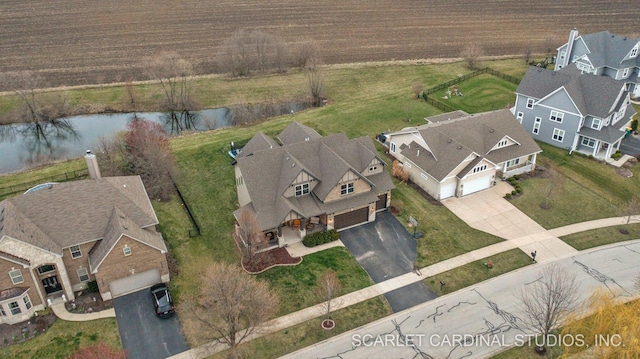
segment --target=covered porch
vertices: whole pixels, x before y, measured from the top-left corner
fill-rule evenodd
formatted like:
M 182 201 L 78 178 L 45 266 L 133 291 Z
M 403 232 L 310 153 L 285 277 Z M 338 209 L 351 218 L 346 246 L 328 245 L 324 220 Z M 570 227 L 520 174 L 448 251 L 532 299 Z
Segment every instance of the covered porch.
M 327 230 L 327 215 L 320 215 L 307 218 L 297 218 L 286 221 L 277 228 L 263 232 L 270 248 L 282 247 L 290 245 L 301 241 L 308 234 Z
M 537 157 L 537 152 L 526 157 L 518 158 L 503 162 L 497 172 L 497 176 L 503 179 L 529 172 L 533 171 L 535 169 Z
M 584 135 L 576 136 L 577 139 L 573 151 L 601 160 L 608 160 L 618 149 L 619 151 L 623 136 L 612 142 L 608 142 L 603 140 L 592 138 Z

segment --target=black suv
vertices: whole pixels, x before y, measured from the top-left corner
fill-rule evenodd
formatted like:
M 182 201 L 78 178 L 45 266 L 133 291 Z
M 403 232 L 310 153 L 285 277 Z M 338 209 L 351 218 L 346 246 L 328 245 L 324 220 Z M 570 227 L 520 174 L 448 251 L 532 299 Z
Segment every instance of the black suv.
M 167 318 L 174 314 L 175 308 L 170 294 L 167 285 L 163 283 L 159 283 L 151 287 L 150 290 L 152 297 L 153 303 L 157 316 L 163 318 Z

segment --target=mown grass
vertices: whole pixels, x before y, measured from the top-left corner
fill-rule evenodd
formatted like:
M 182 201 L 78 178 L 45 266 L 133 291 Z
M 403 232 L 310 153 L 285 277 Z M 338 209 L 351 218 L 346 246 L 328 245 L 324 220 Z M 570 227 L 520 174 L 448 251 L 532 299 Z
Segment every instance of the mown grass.
M 437 93 L 437 100 L 447 105 L 464 111 L 468 113 L 474 113 L 492 110 L 497 110 L 506 106 L 503 104 L 510 104 L 515 102 L 515 98 L 513 94 L 517 87 L 517 85 L 489 74 L 483 74 L 458 84 L 460 91 L 464 96 L 450 96 L 447 89 Z M 494 104 L 493 109 L 487 104 Z
M 53 181 L 62 181 L 65 177 L 65 173 L 80 172 L 86 172 L 86 165 L 82 159 L 71 159 L 73 160 L 62 161 L 52 165 L 43 166 L 19 172 L 4 175 L 0 175 L 0 200 L 11 197 L 23 192 L 31 187 L 44 182 Z
M 539 177 L 520 181 L 523 191 L 522 195 L 512 200 L 513 204 L 543 226 L 548 229 L 585 221 L 621 215 L 621 210 L 629 199 L 640 194 L 640 166 L 634 166 L 631 170 L 634 174 L 630 179 L 617 175 L 615 167 L 575 154 L 570 156 L 566 150 L 550 146 L 544 143 L 538 143 L 543 150 L 542 154 L 538 157 L 540 166 L 544 166 L 545 159 L 553 161 L 562 178 L 561 187 L 550 198 L 551 209 L 543 209 L 540 205 L 545 202 L 544 193 L 550 179 Z
M 15 344 L 0 350 L 0 358 L 13 359 L 51 358 L 62 359 L 68 358 L 72 354 L 82 347 L 93 345 L 102 342 L 113 348 L 118 349 L 122 348 L 115 318 L 110 318 L 84 322 L 69 322 L 58 319 L 53 324 L 45 333 L 38 336 L 23 343 Z
M 519 249 L 517 248 L 505 252 L 499 253 L 489 257 L 481 259 L 431 277 L 425 278 L 424 283 L 432 289 L 435 293 L 447 294 L 483 281 L 509 272 L 523 267 L 532 264 L 531 258 Z M 445 285 L 441 291 L 439 281 L 443 281 Z M 487 263 L 492 262 L 493 268 L 488 268 Z
M 559 238 L 578 250 L 582 250 L 594 247 L 636 239 L 640 239 L 640 224 L 636 223 L 632 223 L 627 225 L 621 225 L 597 229 L 573 234 Z M 624 234 L 620 232 L 621 229 L 625 229 L 630 233 Z
M 366 324 L 393 313 L 384 296 L 379 296 L 334 312 L 330 315 L 336 323 L 336 327 L 331 330 L 322 329 L 320 324 L 323 318 L 316 318 L 273 334 L 267 335 L 246 343 L 241 346 L 242 351 L 252 358 L 275 358 L 298 350 Z M 212 357 L 217 359 L 226 358 L 228 352 L 224 351 L 217 354 Z

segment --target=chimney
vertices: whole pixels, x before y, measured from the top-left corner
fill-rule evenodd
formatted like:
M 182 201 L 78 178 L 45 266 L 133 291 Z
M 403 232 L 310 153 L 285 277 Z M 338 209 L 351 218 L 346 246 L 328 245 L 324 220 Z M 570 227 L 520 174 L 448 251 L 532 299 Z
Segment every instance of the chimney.
M 573 47 L 575 39 L 578 37 L 578 31 L 575 27 L 570 31 L 569 40 L 567 44 L 566 53 L 564 61 L 562 65 L 562 67 L 564 67 L 568 66 L 571 62 Z
M 97 158 L 94 154 L 91 153 L 91 150 L 87 150 L 84 158 L 87 166 L 89 175 L 91 179 L 97 179 L 101 178 L 100 170 L 98 165 Z

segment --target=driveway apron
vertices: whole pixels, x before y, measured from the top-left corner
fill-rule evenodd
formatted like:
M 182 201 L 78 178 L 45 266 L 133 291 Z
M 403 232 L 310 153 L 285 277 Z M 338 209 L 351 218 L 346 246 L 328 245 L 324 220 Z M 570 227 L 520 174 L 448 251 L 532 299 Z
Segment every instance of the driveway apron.
M 417 242 L 413 237 L 394 216 L 385 211 L 378 213 L 376 221 L 371 223 L 345 230 L 341 232 L 341 240 L 376 284 L 392 278 L 411 272 L 416 256 Z M 411 285 L 384 294 L 395 313 L 437 297 L 437 295 L 422 282 L 418 282 Z
M 139 291 L 113 299 L 113 302 L 122 344 L 128 359 L 165 358 L 189 350 L 182 332 L 177 314 L 166 319 L 157 318 L 151 299 L 149 289 Z

